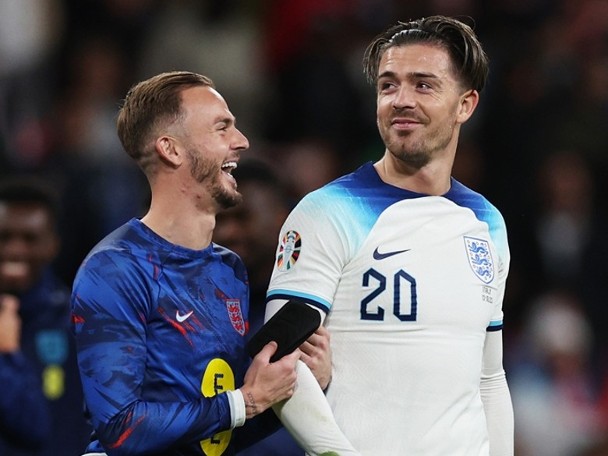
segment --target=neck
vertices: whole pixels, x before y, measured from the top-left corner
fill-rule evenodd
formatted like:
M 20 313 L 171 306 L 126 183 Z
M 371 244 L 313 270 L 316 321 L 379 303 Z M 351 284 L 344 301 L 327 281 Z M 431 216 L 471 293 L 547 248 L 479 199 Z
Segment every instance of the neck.
M 451 183 L 451 171 L 453 160 L 448 160 L 436 159 L 421 168 L 415 168 L 394 157 L 389 151 L 386 151 L 384 157 L 374 164 L 374 166 L 380 177 L 384 182 L 393 186 L 418 193 L 437 196 L 443 195 L 450 189 Z
M 157 234 L 166 240 L 174 244 L 193 250 L 200 250 L 205 248 L 210 245 L 215 225 L 215 216 L 178 216 L 165 214 L 158 216 L 152 209 L 140 220 L 147 226 Z M 184 218 L 188 218 L 188 223 L 184 223 Z
M 215 205 L 210 201 L 202 202 L 200 198 L 178 191 L 166 191 L 166 188 L 158 192 L 153 185 L 151 203 L 148 213 L 140 220 L 157 234 L 173 244 L 195 250 L 206 248 L 211 242 L 216 220 L 216 212 Z

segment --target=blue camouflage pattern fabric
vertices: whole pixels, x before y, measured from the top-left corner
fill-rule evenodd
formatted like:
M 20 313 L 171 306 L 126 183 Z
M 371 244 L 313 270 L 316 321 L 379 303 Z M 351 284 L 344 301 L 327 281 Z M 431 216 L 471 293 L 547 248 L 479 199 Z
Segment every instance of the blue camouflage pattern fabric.
M 229 401 L 225 392 L 240 386 L 248 360 L 244 347 L 248 324 L 248 281 L 245 268 L 239 257 L 231 251 L 213 243 L 203 250 L 192 250 L 172 244 L 157 235 L 137 219 L 132 219 L 100 242 L 85 259 L 75 279 L 72 295 L 72 323 L 78 346 L 78 360 L 86 402 L 95 430 L 95 440 L 88 446 L 88 451 L 105 451 L 109 454 L 223 455 L 232 454 Z

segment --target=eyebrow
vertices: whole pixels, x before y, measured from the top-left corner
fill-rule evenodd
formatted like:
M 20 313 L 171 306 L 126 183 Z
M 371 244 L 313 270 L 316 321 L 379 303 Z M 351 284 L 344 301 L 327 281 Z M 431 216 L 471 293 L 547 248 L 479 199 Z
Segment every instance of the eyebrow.
M 419 72 L 408 72 L 407 75 L 408 79 L 418 79 L 423 78 L 440 79 L 437 75 L 433 73 Z M 392 71 L 386 71 L 378 75 L 378 80 L 385 78 L 397 78 L 397 74 Z
M 437 75 L 433 73 L 417 71 L 406 73 L 406 79 L 409 81 L 417 81 L 422 79 L 427 80 L 432 80 L 435 87 L 439 89 L 443 86 L 443 82 L 441 78 Z M 378 82 L 385 78 L 390 79 L 398 79 L 397 74 L 392 71 L 385 71 L 378 76 Z
M 437 75 L 433 73 L 417 72 L 413 72 L 408 74 L 408 76 L 409 76 L 416 79 L 422 79 L 420 78 L 429 79 L 433 79 L 437 80 L 441 79 Z
M 216 124 L 220 123 L 224 123 L 228 125 L 236 125 L 236 119 L 233 117 L 228 116 L 226 115 L 222 115 L 224 116 L 219 116 L 216 118 L 214 123 Z

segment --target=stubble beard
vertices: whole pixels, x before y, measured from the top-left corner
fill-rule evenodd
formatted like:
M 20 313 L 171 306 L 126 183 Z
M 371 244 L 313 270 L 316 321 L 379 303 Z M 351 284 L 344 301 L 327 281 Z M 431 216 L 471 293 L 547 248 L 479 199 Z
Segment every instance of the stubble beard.
M 229 189 L 220 182 L 223 172 L 220 166 L 214 162 L 201 158 L 196 151 L 189 151 L 191 161 L 190 170 L 192 177 L 199 183 L 206 183 L 207 188 L 211 196 L 222 209 L 227 209 L 235 206 L 241 203 L 242 199 L 242 195 L 236 190 L 231 188 Z
M 452 139 L 453 133 L 453 129 L 445 128 L 436 131 L 418 140 L 413 140 L 408 138 L 409 134 L 405 135 L 397 135 L 391 140 L 389 132 L 385 133 L 384 141 L 388 151 L 396 158 L 404 163 L 408 166 L 418 170 L 429 164 L 438 151 L 445 150 Z
M 416 169 L 421 169 L 429 163 L 431 159 L 431 154 L 425 150 L 421 149 L 419 145 L 415 145 L 411 147 L 401 145 L 395 146 L 391 146 L 390 144 L 386 147 L 396 158 L 404 163 L 409 167 Z

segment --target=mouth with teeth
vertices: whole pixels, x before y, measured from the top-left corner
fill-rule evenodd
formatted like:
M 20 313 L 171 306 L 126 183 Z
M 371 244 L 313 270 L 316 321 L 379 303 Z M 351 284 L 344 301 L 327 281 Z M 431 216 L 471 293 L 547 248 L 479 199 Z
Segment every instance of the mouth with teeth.
M 232 175 L 232 173 L 237 167 L 238 166 L 236 161 L 228 161 L 224 163 L 223 163 L 221 167 L 221 168 L 225 175 L 229 176 L 230 180 L 234 182 L 236 185 L 236 181 Z
M 235 161 L 229 161 L 224 163 L 223 163 L 221 167 L 224 172 L 230 173 L 235 169 L 237 168 L 237 162 Z
M 0 282 L 3 287 L 12 286 L 19 288 L 26 282 L 28 281 L 32 272 L 29 262 L 14 260 L 5 260 L 0 262 Z

